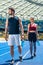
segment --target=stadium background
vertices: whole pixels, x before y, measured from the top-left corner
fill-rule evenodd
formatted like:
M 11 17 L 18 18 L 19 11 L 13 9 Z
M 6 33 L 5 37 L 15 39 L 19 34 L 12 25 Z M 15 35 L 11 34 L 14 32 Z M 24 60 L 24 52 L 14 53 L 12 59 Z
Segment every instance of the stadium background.
M 29 20 L 31 16 L 33 16 L 35 20 L 35 24 L 36 22 L 38 24 L 38 28 L 39 36 L 38 38 L 42 40 L 43 38 L 43 0 L 26 0 L 28 1 L 24 0 L 0 0 L 0 38 L 3 37 L 4 37 L 4 33 L 5 25 L 6 18 L 8 18 L 8 16 L 7 11 L 9 7 L 13 7 L 15 9 L 16 13 L 16 15 L 22 19 L 22 21 L 25 33 L 24 36 L 25 34 L 25 39 L 27 39 L 27 35 L 26 35 L 28 22 L 29 24 L 30 22 Z M 13 3 L 13 4 L 12 5 L 12 3 Z

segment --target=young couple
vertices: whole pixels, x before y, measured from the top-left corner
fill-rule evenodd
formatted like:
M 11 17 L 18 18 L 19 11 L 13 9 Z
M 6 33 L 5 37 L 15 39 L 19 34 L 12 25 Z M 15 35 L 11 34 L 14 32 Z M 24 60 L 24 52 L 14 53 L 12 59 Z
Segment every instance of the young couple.
M 6 19 L 5 30 L 5 38 L 7 41 L 7 31 L 9 35 L 8 38 L 8 44 L 10 47 L 11 58 L 12 57 L 11 63 L 14 63 L 14 44 L 16 44 L 18 48 L 18 50 L 20 54 L 20 55 L 19 57 L 21 62 L 22 58 L 22 49 L 20 43 L 21 45 L 21 40 L 20 36 L 19 27 L 21 28 L 22 38 L 23 40 L 24 36 L 24 31 L 23 27 L 22 22 L 16 15 L 15 17 L 15 10 L 13 8 L 9 8 L 8 11 L 9 17 L 7 21 Z M 34 18 L 32 16 L 30 19 L 30 24 L 28 24 L 28 30 L 27 35 L 28 33 L 28 39 L 30 42 L 30 48 L 31 58 L 33 58 L 32 48 L 34 45 L 34 56 L 36 56 L 36 47 L 37 33 L 38 33 L 37 30 L 37 24 L 34 23 Z

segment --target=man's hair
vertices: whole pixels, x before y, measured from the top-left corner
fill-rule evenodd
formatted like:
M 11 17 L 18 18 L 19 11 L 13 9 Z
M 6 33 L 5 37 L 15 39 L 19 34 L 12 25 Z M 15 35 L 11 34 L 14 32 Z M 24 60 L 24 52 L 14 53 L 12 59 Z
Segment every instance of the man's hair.
M 14 8 L 9 8 L 9 9 L 15 13 L 15 12 Z

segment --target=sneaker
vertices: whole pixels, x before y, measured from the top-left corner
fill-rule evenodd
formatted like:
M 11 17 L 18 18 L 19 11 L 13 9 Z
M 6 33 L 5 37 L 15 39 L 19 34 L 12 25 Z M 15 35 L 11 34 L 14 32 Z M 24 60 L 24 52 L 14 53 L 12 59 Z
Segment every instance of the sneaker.
M 14 64 L 14 59 L 12 59 L 10 63 L 10 64 Z
M 22 56 L 19 56 L 20 60 L 21 62 L 22 60 Z
M 34 58 L 36 56 L 35 52 L 34 54 Z
M 33 56 L 29 57 L 32 59 L 33 59 Z

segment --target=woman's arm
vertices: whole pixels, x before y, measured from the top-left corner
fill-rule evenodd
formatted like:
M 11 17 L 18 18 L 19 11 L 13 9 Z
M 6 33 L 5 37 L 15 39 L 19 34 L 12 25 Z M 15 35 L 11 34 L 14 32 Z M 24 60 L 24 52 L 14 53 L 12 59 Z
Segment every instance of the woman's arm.
M 36 25 L 36 31 L 37 39 L 39 35 L 38 32 L 38 25 Z
M 29 23 L 28 25 L 27 36 L 29 33 Z

